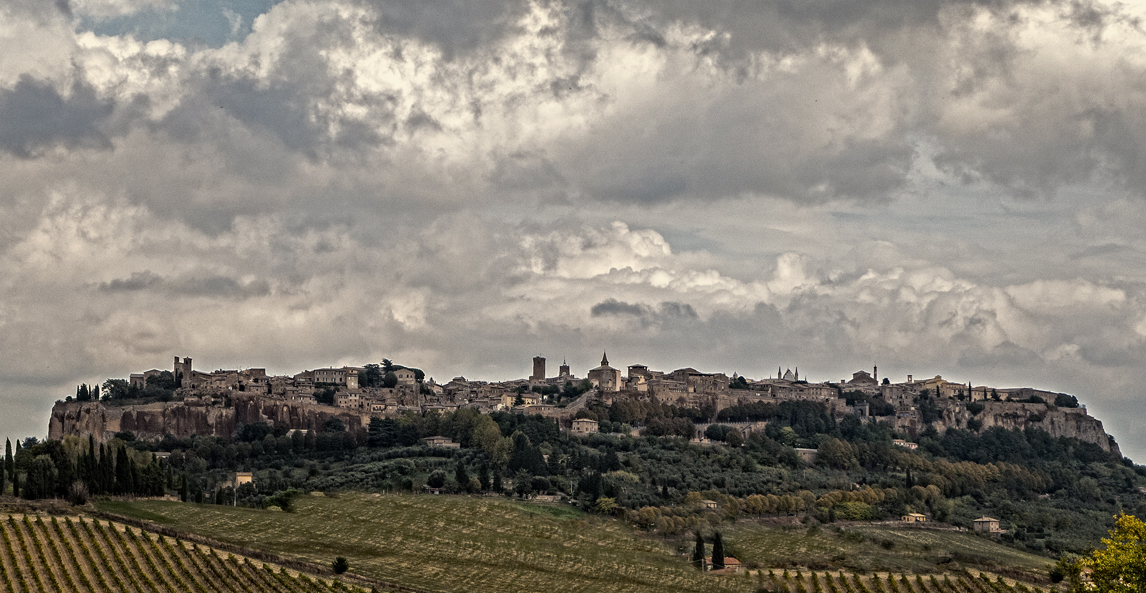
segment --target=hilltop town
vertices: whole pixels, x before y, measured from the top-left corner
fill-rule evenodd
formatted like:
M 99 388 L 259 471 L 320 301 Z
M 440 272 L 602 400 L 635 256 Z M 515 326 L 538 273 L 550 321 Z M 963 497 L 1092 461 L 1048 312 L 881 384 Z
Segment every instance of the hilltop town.
M 809 382 L 797 370 L 778 370 L 775 377 L 752 379 L 736 374 L 706 373 L 688 367 L 666 372 L 635 363 L 623 370 L 611 366 L 606 353 L 598 365 L 579 378 L 564 361 L 555 375 L 548 374 L 545 357 L 534 357 L 529 377 L 496 382 L 468 380 L 460 375 L 441 385 L 420 370 L 390 363 L 305 370 L 292 376 L 269 376 L 263 368 L 206 372 L 194 369 L 192 359 L 175 357 L 171 370 L 153 369 L 104 383 L 102 403 L 84 402 L 82 395 L 56 403 L 48 432 L 50 437 L 93 434 L 101 438 L 129 430 L 143 438 L 200 434 L 229 436 L 238 424 L 257 422 L 285 423 L 292 429 L 313 429 L 330 417 L 340 417 L 351 431 L 364 430 L 371 417 L 392 418 L 409 414 L 444 413 L 472 407 L 482 413 L 509 411 L 555 418 L 564 429 L 596 433 L 597 425 L 590 403 L 649 402 L 696 410 L 695 441 L 703 442 L 710 422 L 732 425 L 746 435 L 767 425 L 738 412 L 766 402 L 805 401 L 821 404 L 838 420 L 852 415 L 864 422 L 884 422 L 907 437 L 902 444 L 910 448 L 915 437 L 933 428 L 940 435 L 953 426 L 978 432 L 996 426 L 1008 429 L 1039 428 L 1054 437 L 1072 437 L 1118 455 L 1117 444 L 1071 395 L 1026 387 L 1008 388 L 950 382 L 939 376 L 918 380 L 909 374 L 903 382 L 879 377 L 878 368 L 860 370 L 839 381 Z M 148 401 L 147 395 L 157 393 L 162 401 Z M 628 427 L 636 434 L 642 427 Z

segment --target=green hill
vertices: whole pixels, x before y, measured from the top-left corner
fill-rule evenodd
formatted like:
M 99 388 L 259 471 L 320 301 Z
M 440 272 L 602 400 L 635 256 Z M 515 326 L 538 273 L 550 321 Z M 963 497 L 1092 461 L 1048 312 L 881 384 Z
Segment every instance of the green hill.
M 387 582 L 436 591 L 495 591 L 507 593 L 554 590 L 571 591 L 757 591 L 764 574 L 720 577 L 698 573 L 679 552 L 691 549 L 691 538 L 665 538 L 633 529 L 620 521 L 585 515 L 566 507 L 528 504 L 505 498 L 349 493 L 335 497 L 307 496 L 297 501 L 296 512 L 286 513 L 235 507 L 156 501 L 98 503 L 101 509 L 150 520 L 208 538 L 326 565 L 337 555 L 349 558 L 352 572 Z M 876 526 L 848 527 L 839 533 L 826 527 L 809 535 L 807 528 L 769 525 L 759 521 L 741 521 L 723 528 L 730 551 L 756 566 L 806 566 L 937 573 L 982 565 L 1035 572 L 1047 564 L 1047 559 L 1021 552 L 968 533 L 898 529 Z M 888 547 L 876 544 L 886 539 L 898 542 Z

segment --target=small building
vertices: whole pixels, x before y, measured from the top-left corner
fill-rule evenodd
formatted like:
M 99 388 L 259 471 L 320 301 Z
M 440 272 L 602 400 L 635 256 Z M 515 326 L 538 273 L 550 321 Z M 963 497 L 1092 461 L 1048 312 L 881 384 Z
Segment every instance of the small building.
M 927 521 L 926 516 L 922 514 L 918 513 L 909 513 L 902 516 L 901 521 L 908 523 L 923 523 Z
M 422 439 L 428 447 L 449 448 L 453 448 L 455 449 L 460 448 L 460 443 L 455 443 L 449 437 L 439 436 L 433 436 Z
M 416 374 L 413 370 L 407 369 L 400 369 L 393 371 L 399 384 L 410 385 L 414 385 L 416 382 Z
M 252 472 L 237 472 L 233 479 L 233 487 L 237 490 L 242 484 L 253 484 L 254 476 Z
M 1002 533 L 1003 531 L 1000 527 L 1000 523 L 998 519 L 983 516 L 973 521 L 973 530 L 975 531 L 989 533 Z
M 714 574 L 735 574 L 741 572 L 743 564 L 739 560 L 733 557 L 726 556 L 724 559 L 724 568 L 720 569 L 714 569 L 711 557 L 705 557 L 705 570 L 714 572 Z
M 582 418 L 573 420 L 572 425 L 572 433 L 584 434 L 597 433 L 599 426 L 597 421 L 589 419 Z
M 810 464 L 814 464 L 818 457 L 818 449 L 802 448 L 795 448 L 796 453 L 799 458 L 805 462 Z
M 907 441 L 903 439 L 894 439 L 893 442 L 894 445 L 905 448 L 909 450 L 915 450 L 919 447 L 917 443 Z
M 700 501 L 701 508 L 714 510 L 718 508 L 718 502 L 711 500 L 705 499 Z

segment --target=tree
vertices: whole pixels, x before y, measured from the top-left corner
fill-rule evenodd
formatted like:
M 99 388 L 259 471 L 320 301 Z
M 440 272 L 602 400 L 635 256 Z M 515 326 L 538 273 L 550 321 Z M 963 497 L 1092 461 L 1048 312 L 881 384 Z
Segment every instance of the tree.
M 456 467 L 455 475 L 455 479 L 460 489 L 461 488 L 466 488 L 469 482 L 469 476 L 463 461 L 459 460 Z
M 712 552 L 712 565 L 714 570 L 719 570 L 725 568 L 724 555 L 724 551 L 721 532 L 715 531 Z
M 4 463 L 9 476 L 15 476 L 15 466 L 11 440 L 6 438 L 5 455 Z
M 442 470 L 436 470 L 431 473 L 427 479 L 426 484 L 432 488 L 441 488 L 445 485 L 446 475 Z
M 1146 523 L 1134 516 L 1123 513 L 1115 518 L 1115 526 L 1107 538 L 1101 539 L 1106 548 L 1102 550 L 1095 550 L 1085 562 L 1093 571 L 1091 577 L 1096 590 L 1102 593 L 1138 593 L 1146 590 Z
M 693 565 L 699 570 L 704 570 L 705 552 L 705 543 L 703 537 L 698 530 L 695 535 L 695 545 L 692 559 Z
M 336 574 L 342 574 L 348 571 L 349 567 L 348 560 L 344 557 L 338 556 L 332 564 L 332 568 Z
M 378 387 L 382 385 L 383 373 L 379 364 L 366 364 L 363 371 L 359 375 L 359 381 L 360 387 Z
M 489 465 L 483 462 L 479 469 L 479 475 L 478 477 L 481 490 L 485 491 L 490 489 L 490 478 Z
M 181 481 L 180 492 L 180 496 L 181 502 L 187 503 L 189 497 L 188 486 L 188 479 L 185 473 Z
M 25 498 L 36 499 L 52 497 L 56 493 L 58 473 L 56 465 L 48 455 L 38 455 L 33 461 L 29 469 L 26 480 Z
M 393 371 L 389 371 L 385 373 L 383 380 L 383 387 L 390 388 L 394 388 L 397 384 L 398 381 L 396 375 Z

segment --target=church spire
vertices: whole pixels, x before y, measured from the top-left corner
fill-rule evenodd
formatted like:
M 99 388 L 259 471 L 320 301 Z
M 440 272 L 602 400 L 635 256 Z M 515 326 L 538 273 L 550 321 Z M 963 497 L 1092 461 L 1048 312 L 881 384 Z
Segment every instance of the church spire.
M 609 364 L 607 357 L 607 353 L 603 351 L 603 356 L 601 364 L 601 366 L 608 366 Z

